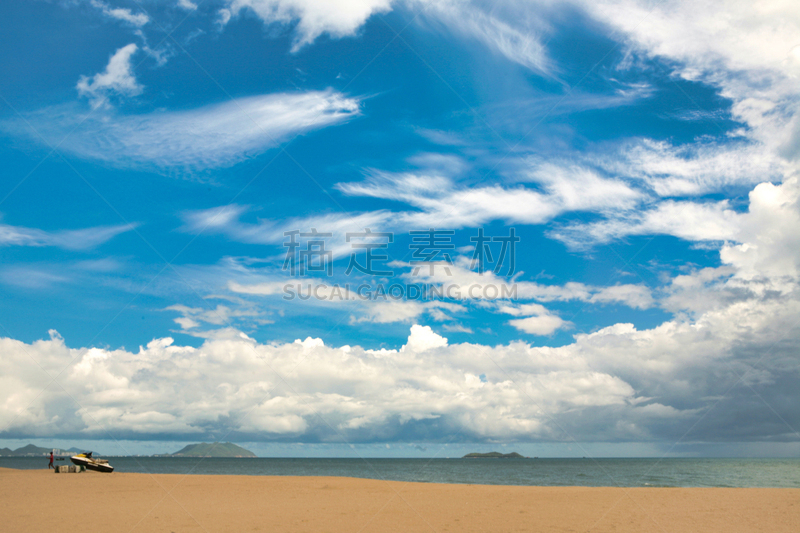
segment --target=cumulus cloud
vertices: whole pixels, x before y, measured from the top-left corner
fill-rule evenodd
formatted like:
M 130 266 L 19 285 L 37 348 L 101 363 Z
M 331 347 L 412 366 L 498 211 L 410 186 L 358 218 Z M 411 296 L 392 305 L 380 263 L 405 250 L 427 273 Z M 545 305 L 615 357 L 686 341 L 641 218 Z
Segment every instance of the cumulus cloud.
M 749 305 L 725 304 L 704 313 L 695 321 L 674 319 L 651 329 L 639 330 L 629 324 L 618 324 L 593 333 L 577 335 L 573 343 L 556 348 L 532 346 L 519 341 L 504 345 L 452 344 L 429 327 L 413 325 L 407 343 L 399 350 L 371 350 L 356 346 L 328 347 L 321 339 L 261 344 L 234 330 L 208 338 L 199 348 L 176 346 L 171 338 L 157 339 L 137 351 L 68 347 L 59 336 L 29 344 L 2 338 L 0 417 L 7 438 L 40 436 L 89 437 L 111 433 L 117 438 L 207 438 L 230 433 L 231 438 L 320 442 L 347 440 L 353 442 L 436 440 L 457 436 L 461 440 L 643 440 L 680 438 L 708 408 L 715 407 L 692 431 L 690 440 L 786 440 L 793 432 L 751 391 L 755 391 L 790 424 L 797 424 L 795 381 L 798 377 L 797 335 L 786 335 L 800 308 L 797 292 L 781 302 L 766 295 L 751 297 Z M 31 358 L 53 376 L 75 357 L 60 381 L 70 396 L 52 387 L 37 395 L 50 379 Z M 543 310 L 520 308 L 512 313 L 528 314 Z
M 336 38 L 353 35 L 372 14 L 390 11 L 392 0 L 340 0 L 330 1 L 308 0 L 226 0 L 226 6 L 222 20 L 224 25 L 233 16 L 237 16 L 243 9 L 252 12 L 267 24 L 277 23 L 286 24 L 297 21 L 295 41 L 293 45 L 293 51 L 297 51 L 305 45 L 311 43 L 318 37 L 324 33 Z
M 422 353 L 431 349 L 447 346 L 448 342 L 447 339 L 435 333 L 430 327 L 426 326 L 415 325 L 411 327 L 410 335 L 406 344 L 400 350 L 400 352 L 410 351 L 416 353 Z
M 726 243 L 719 252 L 722 262 L 735 267 L 739 276 L 748 279 L 759 277 L 787 277 L 796 278 L 800 272 L 800 185 L 796 177 L 792 177 L 782 184 L 761 183 L 749 195 L 750 202 L 748 212 L 740 216 L 741 222 L 735 239 L 736 243 Z
M 358 115 L 360 101 L 329 90 L 300 93 L 279 93 L 240 98 L 232 101 L 184 111 L 159 111 L 147 114 L 123 116 L 111 113 L 86 119 L 79 130 L 73 132 L 59 145 L 62 149 L 81 157 L 107 162 L 115 166 L 143 166 L 166 170 L 200 171 L 231 166 L 247 158 L 258 155 L 289 137 L 343 122 Z M 79 113 L 70 107 L 47 109 L 25 117 L 46 139 L 54 139 L 54 144 L 65 138 L 81 119 Z M 29 135 L 29 131 L 21 123 L 5 123 L 6 128 Z M 103 77 L 100 82 L 87 80 L 85 85 L 93 90 L 106 84 Z
M 132 56 L 138 49 L 136 44 L 132 43 L 117 50 L 111 57 L 105 71 L 90 77 L 82 76 L 78 82 L 77 88 L 81 96 L 89 98 L 94 108 L 107 104 L 109 96 L 116 94 L 127 96 L 135 96 L 142 93 L 143 88 L 137 81 L 132 71 L 130 61 Z
M 569 322 L 565 321 L 556 315 L 546 314 L 511 320 L 509 324 L 521 331 L 532 335 L 545 336 L 550 335 L 558 330 L 569 326 Z

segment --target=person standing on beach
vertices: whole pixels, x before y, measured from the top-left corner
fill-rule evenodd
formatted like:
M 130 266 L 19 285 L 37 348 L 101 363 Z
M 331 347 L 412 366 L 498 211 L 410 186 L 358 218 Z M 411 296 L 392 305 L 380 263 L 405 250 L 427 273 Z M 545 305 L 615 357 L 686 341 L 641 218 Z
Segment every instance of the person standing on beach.
M 49 464 L 48 469 L 53 468 L 54 470 L 54 455 L 52 450 L 50 453 L 49 460 Z

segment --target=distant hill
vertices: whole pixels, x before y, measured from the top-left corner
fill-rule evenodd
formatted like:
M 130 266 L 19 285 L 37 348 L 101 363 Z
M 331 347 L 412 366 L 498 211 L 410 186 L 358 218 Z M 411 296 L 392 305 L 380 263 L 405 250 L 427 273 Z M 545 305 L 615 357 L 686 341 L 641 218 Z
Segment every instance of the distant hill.
M 172 456 L 197 457 L 257 457 L 254 453 L 230 442 L 225 443 L 200 443 L 187 445 L 182 449 L 170 455 Z
M 48 455 L 53 448 L 45 448 L 36 446 L 32 444 L 29 444 L 13 451 L 14 455 L 41 455 L 47 453 Z
M 525 457 L 515 452 L 507 454 L 503 454 L 495 451 L 487 453 L 469 453 L 462 458 L 489 458 L 510 459 L 525 458 Z
M 48 448 L 36 446 L 32 444 L 27 445 L 12 451 L 10 448 L 4 448 L 0 449 L 0 456 L 26 456 L 30 455 L 37 456 L 46 455 L 55 450 L 56 455 L 67 453 L 56 448 Z

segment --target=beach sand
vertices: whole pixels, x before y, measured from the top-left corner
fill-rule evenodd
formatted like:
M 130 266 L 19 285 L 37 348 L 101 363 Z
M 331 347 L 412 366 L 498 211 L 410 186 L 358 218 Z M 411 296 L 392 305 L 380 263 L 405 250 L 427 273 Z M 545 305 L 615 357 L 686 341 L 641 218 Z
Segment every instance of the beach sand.
M 224 476 L 112 473 L 55 474 L 51 471 L 0 469 L 0 531 L 116 532 L 187 532 L 191 531 L 264 532 L 490 532 L 552 531 L 639 532 L 800 532 L 800 489 L 533 487 L 411 483 L 331 477 Z

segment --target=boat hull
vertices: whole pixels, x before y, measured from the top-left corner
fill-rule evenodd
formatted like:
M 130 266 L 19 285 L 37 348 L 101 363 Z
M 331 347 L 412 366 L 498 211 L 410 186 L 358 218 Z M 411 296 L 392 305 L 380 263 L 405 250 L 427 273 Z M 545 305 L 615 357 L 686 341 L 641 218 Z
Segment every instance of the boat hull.
M 76 465 L 83 466 L 87 469 L 99 472 L 110 473 L 114 471 L 114 467 L 104 462 L 102 463 L 86 457 L 78 455 L 70 457 L 71 462 Z
M 92 470 L 105 473 L 112 473 L 115 468 L 107 464 L 90 463 L 85 465 L 88 470 Z

